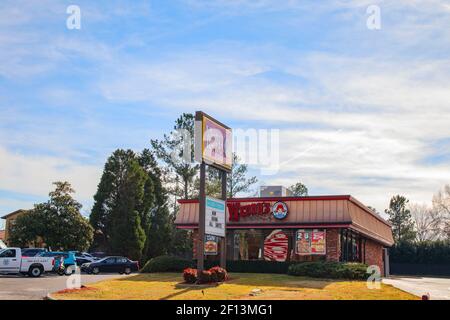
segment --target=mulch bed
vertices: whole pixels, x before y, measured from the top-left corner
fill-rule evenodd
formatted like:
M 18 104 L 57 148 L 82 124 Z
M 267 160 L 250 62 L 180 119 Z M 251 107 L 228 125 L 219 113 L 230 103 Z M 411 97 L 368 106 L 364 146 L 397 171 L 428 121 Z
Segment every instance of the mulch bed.
M 83 285 L 79 288 L 71 289 L 64 289 L 56 292 L 56 294 L 62 294 L 78 292 L 87 291 L 94 291 L 99 289 L 91 287 L 87 287 Z
M 231 282 L 231 281 L 239 279 L 240 278 L 232 277 L 228 277 L 225 281 L 221 282 L 199 283 L 193 283 L 181 282 L 176 285 L 178 287 L 206 287 L 204 288 L 210 287 L 214 287 L 218 286 L 227 282 Z

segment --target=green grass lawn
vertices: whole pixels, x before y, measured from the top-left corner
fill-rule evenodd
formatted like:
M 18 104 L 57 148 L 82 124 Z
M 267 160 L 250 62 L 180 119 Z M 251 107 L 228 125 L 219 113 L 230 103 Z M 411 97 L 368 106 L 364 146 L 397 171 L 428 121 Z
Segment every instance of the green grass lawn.
M 141 274 L 134 276 L 102 281 L 97 283 L 88 285 L 88 288 L 69 292 L 62 292 L 51 294 L 55 299 L 86 299 L 93 300 L 104 299 L 113 300 L 117 299 L 124 300 L 159 300 L 164 299 L 201 300 L 214 300 L 218 299 L 225 300 L 255 300 L 270 299 L 293 300 L 389 300 L 419 299 L 417 297 L 388 285 L 382 284 L 380 289 L 368 289 L 365 281 L 354 281 L 328 280 L 307 278 L 276 274 L 231 273 L 229 281 L 218 285 L 200 285 L 202 286 L 184 284 L 180 273 L 157 273 L 155 274 Z M 261 289 L 261 294 L 254 296 L 249 295 L 253 289 Z

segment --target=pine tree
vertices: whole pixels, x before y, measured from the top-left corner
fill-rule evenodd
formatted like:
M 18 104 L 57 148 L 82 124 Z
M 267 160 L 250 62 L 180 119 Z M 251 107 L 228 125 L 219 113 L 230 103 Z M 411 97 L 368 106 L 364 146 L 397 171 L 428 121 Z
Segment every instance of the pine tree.
M 233 152 L 233 160 L 231 172 L 227 174 L 227 198 L 232 198 L 241 193 L 249 192 L 252 185 L 258 182 L 256 176 L 247 177 L 248 169 L 248 165 L 242 163 L 239 157 Z M 213 167 L 209 166 L 208 165 L 206 173 L 207 178 L 206 185 L 206 194 L 210 196 L 220 198 L 222 194 L 221 191 L 221 172 Z M 198 193 L 200 182 L 199 177 L 196 177 L 194 184 L 196 191 L 193 198 L 198 197 Z
M 151 183 L 152 189 L 145 187 L 145 205 L 144 210 L 148 211 L 146 227 L 146 233 L 147 237 L 144 252 L 145 259 L 149 259 L 156 256 L 167 254 L 170 248 L 172 240 L 172 230 L 173 222 L 167 204 L 168 199 L 167 192 L 162 185 L 162 173 L 158 165 L 154 155 L 149 149 L 144 149 L 139 158 L 140 164 L 146 172 L 148 179 Z
M 414 228 L 414 223 L 412 219 L 410 211 L 407 207 L 409 201 L 403 196 L 398 195 L 391 198 L 390 203 L 389 209 L 384 210 L 389 216 L 389 220 L 392 225 L 392 229 L 394 240 L 397 244 L 403 242 L 412 242 L 416 238 L 416 234 Z
M 187 113 L 183 113 L 175 122 L 174 130 L 168 135 L 165 134 L 163 140 L 151 140 L 151 144 L 156 156 L 166 164 L 169 173 L 170 173 L 176 176 L 169 180 L 168 183 L 172 183 L 177 179 L 183 183 L 183 192 L 181 196 L 186 200 L 190 197 L 195 176 L 196 176 L 199 170 L 199 165 L 194 164 L 194 125 L 195 119 L 193 114 Z M 186 137 L 180 134 L 180 130 L 185 130 L 189 135 L 190 141 L 185 141 Z M 189 154 L 185 154 L 187 145 Z M 188 156 L 187 162 L 183 159 Z M 174 194 L 175 196 L 179 196 L 178 194 Z
M 232 198 L 238 194 L 244 192 L 249 192 L 251 186 L 257 182 L 256 175 L 249 178 L 247 176 L 248 169 L 248 165 L 240 162 L 240 158 L 233 152 L 233 159 L 231 173 L 227 174 L 227 197 Z

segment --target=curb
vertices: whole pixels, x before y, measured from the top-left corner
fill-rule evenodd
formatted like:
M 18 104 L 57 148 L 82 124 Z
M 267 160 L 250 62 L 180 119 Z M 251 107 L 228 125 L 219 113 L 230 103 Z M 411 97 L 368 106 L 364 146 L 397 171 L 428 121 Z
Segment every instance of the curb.
M 44 300 L 52 301 L 56 301 L 59 299 L 54 298 L 49 292 L 43 299 Z

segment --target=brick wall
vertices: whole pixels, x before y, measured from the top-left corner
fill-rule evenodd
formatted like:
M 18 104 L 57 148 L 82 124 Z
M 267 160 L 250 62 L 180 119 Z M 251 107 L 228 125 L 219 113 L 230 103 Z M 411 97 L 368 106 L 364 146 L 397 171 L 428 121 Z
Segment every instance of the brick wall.
M 369 239 L 368 238 L 366 243 L 365 250 L 365 263 L 370 266 L 371 265 L 376 265 L 380 267 L 381 272 L 382 276 L 384 274 L 383 255 L 383 246 L 380 244 Z
M 340 234 L 339 229 L 327 229 L 326 232 L 326 260 L 329 261 L 333 261 L 338 262 L 340 257 Z

